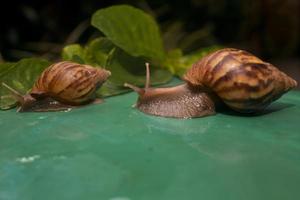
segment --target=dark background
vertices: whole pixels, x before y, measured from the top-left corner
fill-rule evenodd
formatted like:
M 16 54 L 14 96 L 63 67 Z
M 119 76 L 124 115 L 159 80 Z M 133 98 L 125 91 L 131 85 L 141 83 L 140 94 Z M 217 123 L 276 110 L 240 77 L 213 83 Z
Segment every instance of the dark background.
M 300 76 L 300 66 L 299 62 L 300 48 L 300 1 L 296 0 L 186 0 L 167 0 L 163 1 L 157 0 L 146 1 L 104 0 L 65 1 L 61 0 L 25 1 L 10 0 L 3 3 L 0 8 L 0 56 L 1 61 L 15 61 L 23 57 L 42 56 L 48 59 L 57 59 L 63 46 L 70 43 L 85 43 L 100 33 L 88 24 L 91 16 L 96 10 L 115 4 L 129 4 L 141 8 L 154 16 L 160 25 L 164 40 L 165 46 L 167 50 L 177 47 L 181 48 L 187 53 L 200 48 L 217 44 L 225 46 L 245 49 L 263 58 L 276 64 L 283 70 L 298 80 Z

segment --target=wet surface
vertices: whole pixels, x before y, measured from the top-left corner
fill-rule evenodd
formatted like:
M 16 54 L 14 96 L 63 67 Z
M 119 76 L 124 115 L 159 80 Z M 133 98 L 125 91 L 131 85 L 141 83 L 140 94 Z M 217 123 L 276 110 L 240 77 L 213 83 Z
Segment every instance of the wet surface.
M 121 200 L 162 199 L 204 199 L 208 200 L 273 199 L 300 199 L 300 92 L 292 91 L 273 104 L 264 114 L 256 116 L 241 116 L 225 112 L 203 118 L 182 120 L 148 116 L 131 107 L 136 99 L 136 94 L 132 93 L 106 99 L 103 104 L 88 106 L 68 112 L 42 113 L 17 113 L 13 110 L 0 112 L 0 200 L 20 199 L 24 200 L 55 199 L 98 199 Z

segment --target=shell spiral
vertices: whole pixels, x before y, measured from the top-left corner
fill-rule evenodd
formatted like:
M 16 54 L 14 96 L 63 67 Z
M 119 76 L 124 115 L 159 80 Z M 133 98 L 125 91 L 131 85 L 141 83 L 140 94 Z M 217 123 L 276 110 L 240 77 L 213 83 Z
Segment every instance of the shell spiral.
M 291 78 L 271 64 L 263 61 L 251 54 L 245 51 L 236 49 L 226 48 L 215 52 L 208 55 L 196 63 L 188 70 L 184 76 L 184 78 L 189 84 L 194 86 L 205 87 L 214 92 L 228 106 L 236 111 L 248 113 L 252 112 L 256 112 L 263 109 L 281 96 L 286 92 L 293 88 L 297 85 L 296 81 Z
M 99 68 L 95 68 L 88 65 L 84 65 L 72 62 L 66 61 L 62 61 L 54 64 L 45 69 L 41 75 L 35 83 L 30 93 L 30 94 L 36 98 L 43 97 L 50 97 L 58 101 L 69 104 L 73 105 L 77 105 L 86 103 L 95 98 L 94 94 L 97 89 L 105 82 L 110 75 L 109 71 Z

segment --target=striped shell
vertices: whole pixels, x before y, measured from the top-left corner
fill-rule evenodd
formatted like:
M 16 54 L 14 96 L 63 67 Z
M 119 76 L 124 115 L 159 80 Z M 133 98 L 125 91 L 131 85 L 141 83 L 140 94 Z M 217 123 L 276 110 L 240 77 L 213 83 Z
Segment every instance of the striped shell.
M 285 74 L 269 63 L 264 62 L 246 51 L 226 48 L 210 54 L 193 65 L 191 69 L 188 70 L 184 76 L 184 79 L 190 84 L 203 86 L 211 90 L 220 97 L 225 104 L 236 111 L 248 113 L 261 110 L 267 106 L 272 102 L 297 85 L 296 81 Z
M 44 71 L 35 83 L 30 93 L 30 94 L 36 98 L 41 97 L 50 97 L 60 102 L 72 105 L 78 105 L 86 103 L 95 98 L 94 93 L 106 80 L 110 76 L 110 72 L 106 70 L 99 68 L 95 68 L 91 66 L 74 63 L 74 62 L 65 61 L 63 62 L 59 62 L 52 65 L 45 69 Z

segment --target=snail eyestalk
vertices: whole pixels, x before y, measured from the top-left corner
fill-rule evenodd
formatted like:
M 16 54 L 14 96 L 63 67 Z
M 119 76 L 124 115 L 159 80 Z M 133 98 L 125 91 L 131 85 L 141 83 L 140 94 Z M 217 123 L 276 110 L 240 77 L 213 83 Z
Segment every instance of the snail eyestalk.
M 2 82 L 2 85 L 7 89 L 8 89 L 13 96 L 20 104 L 24 104 L 25 102 L 24 97 L 17 91 L 6 84 L 7 83 Z
M 149 63 L 145 63 L 146 69 L 146 76 L 145 89 L 148 89 L 150 86 L 150 70 Z
M 140 95 L 143 95 L 144 94 L 146 90 L 150 88 L 150 70 L 149 63 L 145 63 L 146 69 L 146 77 L 144 89 L 138 87 L 134 85 L 128 83 L 124 83 L 124 87 L 126 87 L 130 88 L 136 92 Z
M 17 110 L 17 112 L 21 112 L 25 111 L 33 106 L 36 101 L 36 99 L 29 94 L 23 95 L 22 95 L 17 91 L 6 84 L 2 82 L 2 85 L 10 91 L 10 92 L 17 101 L 18 102 L 20 106 Z
M 130 88 L 136 92 L 140 95 L 142 95 L 144 93 L 144 89 L 138 87 L 134 85 L 128 83 L 124 83 L 124 87 L 126 87 Z

